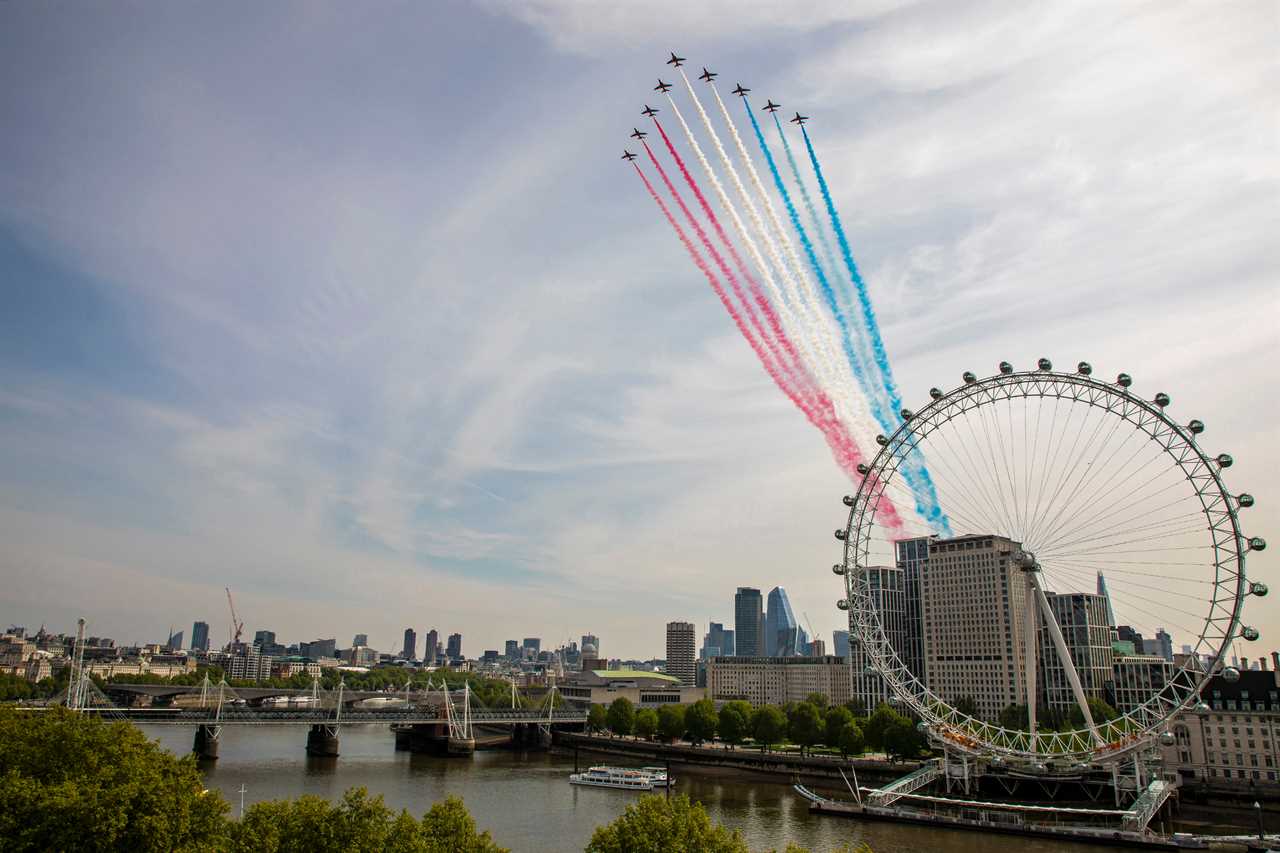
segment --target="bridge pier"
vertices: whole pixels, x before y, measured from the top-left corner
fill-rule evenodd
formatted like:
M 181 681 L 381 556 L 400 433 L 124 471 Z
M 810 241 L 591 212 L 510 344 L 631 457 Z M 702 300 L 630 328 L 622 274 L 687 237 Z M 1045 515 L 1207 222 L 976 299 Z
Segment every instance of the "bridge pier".
M 198 761 L 217 761 L 218 755 L 221 727 L 216 725 L 202 725 L 197 726 L 192 750 Z
M 336 726 L 320 724 L 311 726 L 309 730 L 306 745 L 306 754 L 315 757 L 332 757 L 336 758 L 339 754 L 339 743 L 338 730 Z
M 453 756 L 467 756 L 472 755 L 475 751 L 475 740 L 473 737 L 467 738 L 462 738 L 448 737 L 446 750 L 448 755 Z

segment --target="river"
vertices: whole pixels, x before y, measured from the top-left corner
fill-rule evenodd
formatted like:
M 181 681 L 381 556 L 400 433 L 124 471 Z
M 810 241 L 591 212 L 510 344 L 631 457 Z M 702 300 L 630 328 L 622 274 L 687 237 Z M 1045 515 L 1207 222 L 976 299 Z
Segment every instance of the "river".
M 420 815 L 434 802 L 451 795 L 461 797 L 481 828 L 489 831 L 497 842 L 518 852 L 581 851 L 596 826 L 613 820 L 638 796 L 634 792 L 579 787 L 567 783 L 574 757 L 543 752 L 479 751 L 471 759 L 417 755 L 394 751 L 394 739 L 387 726 L 355 725 L 341 729 L 341 756 L 335 760 L 308 759 L 304 754 L 305 729 L 290 727 L 226 727 L 222 735 L 219 760 L 205 771 L 208 786 L 221 792 L 237 814 L 243 785 L 245 806 L 259 801 L 313 794 L 335 801 L 350 787 L 361 786 L 383 797 L 388 805 Z M 675 789 L 704 804 L 713 819 L 740 831 L 753 850 L 782 850 L 789 842 L 822 852 L 846 843 L 866 841 L 876 853 L 927 851 L 955 853 L 1082 853 L 1106 848 L 1010 836 L 995 836 L 813 815 L 789 785 L 673 770 L 679 778 Z M 179 756 L 190 751 L 193 731 L 190 727 L 141 726 L 148 735 Z

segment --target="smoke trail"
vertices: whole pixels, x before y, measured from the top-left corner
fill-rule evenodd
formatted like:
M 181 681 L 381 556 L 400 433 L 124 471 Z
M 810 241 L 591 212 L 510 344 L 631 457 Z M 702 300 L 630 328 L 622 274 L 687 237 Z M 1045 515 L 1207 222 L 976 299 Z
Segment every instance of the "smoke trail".
M 842 257 L 857 294 L 864 324 L 869 335 L 874 359 L 880 371 L 884 388 L 889 397 L 892 412 L 901 410 L 901 397 L 893 377 L 868 292 L 853 259 L 847 238 L 807 130 L 802 124 L 801 130 L 818 185 L 826 206 Z M 945 534 L 950 534 L 949 521 L 940 507 L 935 487 L 918 451 L 912 451 L 904 462 L 907 469 L 904 474 L 918 481 L 917 496 L 918 509 L 926 521 L 937 526 Z
M 818 281 L 827 305 L 841 330 L 843 347 L 854 375 L 868 395 L 872 414 L 887 434 L 892 431 L 878 394 L 878 383 L 867 375 L 867 371 L 860 353 L 855 352 L 850 331 L 850 325 L 825 273 L 783 181 L 771 151 L 745 96 L 743 102 L 760 148 L 764 155 L 776 187 L 783 201 L 794 229 L 798 235 L 810 265 Z M 717 92 L 716 96 L 728 122 L 730 118 Z M 758 187 L 762 194 L 764 187 Z M 736 128 L 733 133 L 737 139 Z
M 734 185 L 748 215 L 770 254 L 770 258 L 787 284 L 793 300 L 802 308 L 809 307 L 808 325 L 818 345 L 822 348 L 824 357 L 817 365 L 826 388 L 837 397 L 847 415 L 851 426 L 862 441 L 869 442 L 875 430 L 858 404 L 865 403 L 865 399 L 848 393 L 848 386 L 839 375 L 838 365 L 844 362 L 836 356 L 836 350 L 825 322 L 819 313 L 813 311 L 813 305 L 805 303 L 803 292 L 795 277 L 793 269 L 784 263 L 757 210 L 713 127 L 707 114 L 685 74 L 681 70 L 681 76 L 705 129 Z M 758 190 L 763 191 L 748 157 L 747 166 Z M 745 154 L 739 137 L 739 150 Z M 794 269 L 799 269 L 798 257 Z M 802 280 L 807 284 L 801 269 Z M 780 222 L 777 227 L 781 234 Z
M 721 284 L 639 166 L 633 163 L 637 174 L 695 264 L 708 280 L 719 299 L 775 383 L 823 434 L 841 466 L 851 475 L 856 474 L 856 467 L 861 457 L 852 441 L 841 441 L 839 434 L 828 427 L 832 420 L 825 419 L 821 413 L 802 402 L 792 388 L 783 380 L 755 337 L 751 334 L 740 312 L 733 306 Z M 886 496 L 880 510 L 886 513 L 886 523 L 900 529 L 901 522 L 891 501 Z M 819 396 L 825 403 L 825 408 L 830 409 L 830 401 L 823 395 Z
M 659 121 L 654 116 L 653 121 L 683 177 L 723 245 L 746 282 L 758 310 L 750 312 L 753 317 L 763 316 L 768 324 L 774 341 L 781 347 L 786 356 L 786 361 L 779 357 L 785 369 L 793 373 L 797 372 L 809 378 L 809 371 L 791 340 L 782 327 L 780 318 L 749 271 L 723 227 Z M 750 311 L 750 303 L 742 296 L 736 278 L 722 266 L 722 271 L 745 307 Z M 666 174 L 646 144 L 650 158 L 665 181 Z M 671 192 L 676 195 L 673 187 Z
M 791 147 L 776 112 L 772 114 L 792 176 L 798 188 L 809 218 L 813 225 L 813 230 L 817 235 L 823 251 L 824 270 L 834 271 L 838 268 L 834 253 L 821 219 L 806 185 L 801 176 Z M 748 114 L 752 116 L 754 125 L 754 115 L 748 106 Z

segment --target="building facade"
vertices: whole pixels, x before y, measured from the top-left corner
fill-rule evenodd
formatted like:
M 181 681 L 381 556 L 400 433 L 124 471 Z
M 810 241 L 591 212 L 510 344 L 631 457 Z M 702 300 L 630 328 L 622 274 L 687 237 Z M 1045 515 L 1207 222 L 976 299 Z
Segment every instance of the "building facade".
M 1163 689 L 1176 672 L 1173 663 L 1157 655 L 1134 654 L 1119 654 L 1114 657 L 1112 670 L 1113 678 L 1106 700 L 1121 713 L 1133 711 Z
M 899 656 L 906 668 L 918 679 L 926 682 L 921 584 L 921 577 L 929 557 L 930 546 L 938 537 L 921 537 L 898 541 L 895 546 L 897 567 L 903 571 L 903 582 L 905 615 L 904 630 L 904 645 L 899 651 Z
M 799 627 L 785 590 L 780 587 L 774 587 L 768 594 L 765 616 L 764 651 L 765 656 L 783 656 L 796 654 L 797 639 L 796 635 Z
M 439 653 L 439 635 L 436 629 L 432 628 L 426 634 L 424 639 L 423 662 L 428 665 L 434 665 L 438 663 Z
M 415 630 L 411 628 L 406 628 L 403 635 L 403 646 L 401 656 L 407 660 L 415 660 L 417 644 Z
M 851 698 L 850 668 L 846 660 L 835 656 L 820 657 L 728 657 L 723 656 L 707 659 L 707 694 L 715 701 L 745 700 L 754 705 L 770 704 L 775 705 L 803 701 L 810 693 L 822 693 L 831 704 L 843 704 Z
M 207 622 L 201 621 L 194 621 L 191 636 L 191 650 L 207 652 L 209 649 L 209 626 Z
M 904 570 L 895 566 L 873 566 L 865 568 L 871 601 L 888 642 L 901 657 L 906 645 L 907 613 Z M 849 632 L 844 631 L 854 696 L 869 715 L 880 703 L 889 701 L 891 694 L 884 680 L 871 664 L 860 643 L 850 639 Z
M 692 622 L 668 622 L 666 628 L 666 673 L 678 679 L 684 685 L 694 685 L 696 681 L 695 634 L 696 629 Z
M 993 535 L 970 535 L 948 539 L 930 540 L 920 577 L 922 624 L 925 682 L 934 693 L 951 702 L 971 697 L 981 717 L 994 720 L 1007 705 L 1025 702 L 1024 671 L 1024 616 L 1025 594 L 1023 572 L 1011 559 L 1020 546 L 1007 538 Z
M 1110 626 L 1107 621 L 1107 601 L 1103 596 L 1089 593 L 1060 593 L 1046 592 L 1046 598 L 1057 622 L 1086 696 L 1106 700 L 1108 683 L 1113 680 L 1113 652 Z M 1038 692 L 1044 706 L 1068 712 L 1076 707 L 1075 698 L 1050 633 L 1041 623 L 1039 629 Z
M 1280 788 L 1280 671 L 1263 669 L 1241 672 L 1238 682 L 1228 683 L 1219 675 L 1210 679 L 1201 694 L 1202 702 L 1209 707 L 1203 711 L 1186 710 L 1173 719 L 1170 730 L 1175 736 L 1175 744 L 1161 747 L 1166 767 L 1177 773 L 1183 782 L 1195 781 L 1222 789 Z
M 462 643 L 462 635 L 459 633 L 454 633 L 449 635 L 447 641 L 446 656 L 450 661 L 463 660 Z
M 736 649 L 734 653 L 738 656 L 751 657 L 763 655 L 765 647 L 763 641 L 765 632 L 763 606 L 763 601 L 759 588 L 739 587 L 735 595 L 735 635 Z

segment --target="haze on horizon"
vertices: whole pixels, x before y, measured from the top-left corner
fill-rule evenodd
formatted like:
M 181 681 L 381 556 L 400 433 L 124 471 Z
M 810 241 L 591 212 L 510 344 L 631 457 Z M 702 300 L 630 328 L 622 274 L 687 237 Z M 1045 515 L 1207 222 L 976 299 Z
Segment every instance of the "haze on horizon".
M 1000 362 L 1091 361 L 1100 376 L 1132 373 L 1138 393 L 1169 392 L 1177 417 L 1207 422 L 1203 445 L 1235 456 L 1228 483 L 1257 497 L 1244 531 L 1280 542 L 1280 468 L 1273 355 L 1280 336 L 1280 13 L 1274 3 L 1182 4 L 815 3 L 811 4 L 655 3 L 598 7 L 562 0 L 355 7 L 332 3 L 51 5 L 15 0 L 0 10 L 0 491 L 0 621 L 71 631 L 82 614 L 95 634 L 152 643 L 203 618 L 219 643 L 229 622 L 222 587 L 231 586 L 247 631 L 273 629 L 284 642 L 367 633 L 374 648 L 398 650 L 402 629 L 461 631 L 468 656 L 529 635 L 549 646 L 595 632 L 607 657 L 661 657 L 666 621 L 731 622 L 734 588 L 785 586 L 800 621 L 829 642 L 841 586 L 831 573 L 848 484 L 818 436 L 777 392 L 618 155 L 669 49 L 808 115 L 908 405 Z M 1249 610 L 1263 637 L 1249 656 L 1280 646 L 1280 617 L 1269 599 Z M 1273 550 L 1250 560 L 1250 575 L 1273 584 Z

